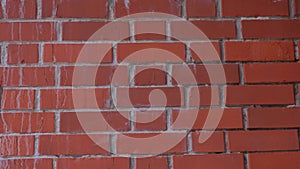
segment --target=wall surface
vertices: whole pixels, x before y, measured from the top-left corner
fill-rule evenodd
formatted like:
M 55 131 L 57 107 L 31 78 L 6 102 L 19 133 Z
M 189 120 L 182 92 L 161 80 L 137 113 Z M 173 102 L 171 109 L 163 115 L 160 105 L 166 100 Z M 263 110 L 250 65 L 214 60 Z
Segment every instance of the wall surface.
M 300 0 L 2 0 L 0 10 L 1 82 L 0 147 L 0 169 L 187 169 L 300 169 L 299 137 L 300 133 L 300 65 L 299 61 L 300 43 Z M 98 35 L 91 36 L 98 30 Z

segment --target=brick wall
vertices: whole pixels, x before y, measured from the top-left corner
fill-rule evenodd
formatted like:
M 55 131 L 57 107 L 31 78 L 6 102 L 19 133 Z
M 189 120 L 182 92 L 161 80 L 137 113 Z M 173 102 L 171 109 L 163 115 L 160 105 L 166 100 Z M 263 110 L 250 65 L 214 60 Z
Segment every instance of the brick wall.
M 102 0 L 2 0 L 0 9 L 1 81 L 0 156 L 0 169 L 81 169 L 85 168 L 122 169 L 183 169 L 187 168 L 220 169 L 300 169 L 299 139 L 300 131 L 300 65 L 299 60 L 300 42 L 300 0 Z M 194 36 L 191 31 L 183 26 L 191 22 L 206 35 L 204 39 Z M 138 141 L 167 134 L 168 138 L 140 144 L 126 140 L 124 135 Z M 121 18 L 128 15 L 144 12 L 162 12 L 173 16 L 155 16 L 144 14 L 140 17 Z M 200 136 L 211 132 L 215 132 L 203 143 L 199 142 Z M 88 39 L 98 30 L 104 30 L 104 34 L 94 39 Z M 125 60 L 128 56 L 147 49 L 153 50 L 143 53 L 137 53 L 134 60 Z M 159 149 L 180 137 L 180 141 L 166 149 Z M 211 121 L 218 123 L 214 126 L 204 126 L 210 117 L 216 117 Z M 193 123 L 176 123 L 178 118 L 189 121 L 191 117 Z M 211 78 L 218 75 L 221 70 L 224 74 L 224 78 Z M 81 76 L 79 80 L 74 84 L 74 73 Z M 76 93 L 85 98 L 73 99 Z M 91 118 L 101 114 L 102 120 Z M 81 52 L 86 50 L 91 50 L 86 56 Z M 91 100 L 90 96 L 95 96 L 95 105 Z M 164 97 L 158 97 L 162 94 L 156 91 L 164 92 Z M 221 116 L 210 116 L 221 112 Z M 129 90 L 129 97 L 124 97 Z M 113 25 L 109 29 L 105 25 Z

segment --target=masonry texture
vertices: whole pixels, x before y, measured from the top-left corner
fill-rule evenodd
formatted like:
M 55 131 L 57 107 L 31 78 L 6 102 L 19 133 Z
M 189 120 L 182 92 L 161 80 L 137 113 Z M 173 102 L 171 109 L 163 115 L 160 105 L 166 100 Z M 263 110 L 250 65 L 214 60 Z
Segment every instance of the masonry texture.
M 300 151 L 299 147 L 300 129 L 300 41 L 300 0 L 2 0 L 0 11 L 0 30 L 1 60 L 0 75 L 1 82 L 0 147 L 0 169 L 172 169 L 300 169 Z M 128 38 L 118 41 L 121 31 L 114 29 L 110 30 L 113 36 L 100 38 L 90 43 L 111 47 L 100 63 L 91 56 L 87 57 L 79 63 L 75 63 L 82 48 L 91 35 L 103 26 L 124 16 L 142 12 L 160 12 L 174 15 L 180 18 L 127 18 L 118 23 Z M 105 150 L 90 139 L 79 122 L 72 97 L 72 90 L 79 90 L 85 93 L 96 92 L 98 107 L 91 106 L 88 102 L 77 105 L 84 114 L 100 113 L 117 132 L 111 132 L 106 124 L 102 124 L 104 131 L 88 131 L 110 146 L 110 151 Z M 181 141 L 170 149 L 159 154 L 143 154 L 155 156 L 140 158 L 130 152 L 131 147 L 122 147 L 122 135 L 125 134 L 133 138 L 148 138 L 154 135 L 162 134 L 167 131 L 174 135 L 187 134 Z M 159 60 L 142 63 L 128 64 L 123 63 L 127 56 L 137 51 L 149 48 L 159 48 L 175 54 L 180 60 L 173 64 Z M 221 109 L 225 110 L 213 135 L 204 144 L 198 141 L 200 135 L 212 129 L 202 129 L 210 112 L 217 112 Z M 83 82 L 73 86 L 72 79 L 75 67 L 87 70 L 97 66 L 97 72 L 94 85 Z M 209 40 L 199 39 L 189 36 L 188 32 L 177 27 L 187 20 L 205 33 Z M 172 125 L 177 117 L 191 114 L 189 108 L 197 110 L 198 114 L 193 125 L 188 128 L 184 125 Z M 223 66 L 226 78 L 215 83 L 211 83 L 207 68 L 213 69 L 219 65 Z M 198 45 L 204 51 L 209 42 L 213 45 L 220 59 L 214 58 L 204 52 L 200 59 L 191 48 Z M 149 111 L 149 95 L 153 89 L 159 89 L 165 93 L 166 103 L 155 101 Z M 186 63 L 196 80 L 196 84 L 191 84 L 182 72 Z M 112 88 L 112 78 L 117 68 L 122 69 L 122 76 L 118 77 L 117 82 L 122 88 Z M 151 33 L 135 35 L 136 31 L 142 31 L 147 28 L 151 31 L 164 32 L 164 35 Z M 130 100 L 123 99 L 123 93 L 130 88 Z M 135 120 L 153 118 L 154 120 L 143 123 Z M 183 42 L 170 36 L 179 34 Z M 199 91 L 200 103 L 196 98 L 195 91 Z M 179 76 L 179 81 L 174 80 L 172 76 Z M 151 25 L 156 25 L 155 30 L 150 30 Z M 114 97 L 118 101 L 116 106 L 113 101 Z M 115 110 L 115 106 L 121 107 L 120 111 Z M 218 99 L 212 99 L 212 94 L 216 95 Z M 152 143 L 149 147 L 158 146 Z M 130 101 L 134 108 L 130 107 Z

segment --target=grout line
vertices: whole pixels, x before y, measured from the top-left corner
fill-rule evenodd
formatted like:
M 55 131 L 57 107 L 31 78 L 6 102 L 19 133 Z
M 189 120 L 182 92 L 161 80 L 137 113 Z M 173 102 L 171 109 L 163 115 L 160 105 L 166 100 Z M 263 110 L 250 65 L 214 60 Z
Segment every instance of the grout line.
M 294 89 L 295 99 L 295 103 L 296 105 L 300 105 L 299 91 L 298 84 L 294 84 Z
M 167 80 L 166 78 L 167 82 L 167 86 L 172 86 L 172 64 L 166 64 L 166 72 L 167 78 L 166 76 Z
M 112 45 L 112 64 L 118 64 L 117 55 L 117 44 L 115 41 Z
M 294 47 L 295 55 L 295 60 L 298 61 L 299 61 L 299 51 L 298 44 L 300 47 L 299 42 L 298 40 L 294 40 L 294 44 L 295 48 Z
M 229 145 L 228 137 L 228 133 L 225 129 L 224 132 L 224 139 L 225 149 L 225 153 L 228 154 L 230 153 L 229 148 L 228 144 Z
M 190 104 L 190 99 L 189 95 L 192 89 L 188 86 L 185 86 L 183 89 L 184 105 L 181 107 L 189 108 Z M 199 99 L 200 101 L 200 98 Z
M 189 132 L 187 135 L 187 149 L 188 153 L 192 153 L 193 151 L 192 137 L 192 132 Z
M 241 20 L 239 17 L 236 21 L 236 27 L 237 39 L 242 40 L 243 39 L 242 28 Z
M 167 114 L 166 121 L 167 129 L 168 131 L 173 129 L 171 127 L 172 125 L 172 110 L 168 108 L 167 107 L 166 114 Z
M 134 131 L 135 129 L 136 116 L 136 112 L 134 111 L 130 111 L 130 120 L 129 118 L 130 122 L 130 128 L 131 130 L 129 131 Z
M 244 130 L 248 130 L 248 113 L 246 108 L 242 108 L 242 112 L 243 122 L 243 126 Z
M 226 107 L 226 89 L 225 85 L 220 85 L 219 88 L 219 93 L 220 97 L 219 95 L 220 101 L 220 105 L 222 108 Z
M 7 66 L 8 55 L 7 52 L 8 48 L 8 44 L 6 43 L 2 43 L 1 50 L 1 63 L 3 66 Z
M 129 71 L 129 86 L 131 87 L 135 86 L 135 65 L 131 65 L 131 63 L 128 67 Z
M 37 19 L 41 19 L 42 17 L 42 0 L 37 0 Z
M 289 2 L 289 15 L 291 18 L 295 16 L 295 12 L 294 9 L 295 5 L 294 0 L 289 0 L 288 4 Z
M 223 17 L 222 16 L 222 6 L 221 2 L 222 4 L 221 0 L 216 0 L 216 4 L 217 18 Z
M 110 20 L 114 20 L 114 11 L 116 0 L 109 0 L 107 1 L 108 5 L 107 4 L 108 8 L 108 19 Z
M 129 23 L 129 30 L 130 28 L 129 32 L 130 30 L 130 36 L 129 34 L 130 38 L 130 42 L 135 42 L 135 26 L 134 21 L 130 20 Z
M 117 154 L 117 149 L 116 144 L 117 136 L 115 134 L 111 134 L 110 137 L 110 152 L 113 154 Z
M 239 71 L 240 85 L 244 85 L 245 84 L 244 80 L 245 80 L 244 74 L 243 63 L 242 63 L 238 65 L 239 67 Z
M 52 162 L 53 166 L 53 169 L 57 169 L 57 159 L 55 157 L 53 160 L 53 164 Z
M 60 66 L 55 65 L 55 87 L 60 87 L 60 79 L 61 73 Z
M 188 63 L 192 63 L 193 61 L 192 55 L 191 52 L 192 54 L 190 46 L 191 45 L 190 42 L 188 42 L 184 44 L 186 44 L 186 52 L 185 50 L 186 54 L 186 62 Z
M 171 24 L 169 20 L 167 20 L 165 21 L 166 29 L 166 41 L 171 41 L 172 40 L 171 37 Z
M 35 92 L 35 98 L 34 109 L 35 111 L 39 111 L 40 109 L 40 89 L 36 89 Z
M 226 58 L 225 54 L 226 50 L 225 52 L 225 44 L 224 40 L 220 40 L 220 53 L 221 55 L 220 59 L 221 57 L 221 62 L 223 62 L 224 64 L 225 60 L 225 56 Z
M 34 143 L 34 155 L 37 156 L 39 155 L 39 137 L 40 136 L 36 135 L 33 137 L 35 138 Z
M 168 169 L 173 169 L 173 155 L 168 155 L 167 159 L 168 163 Z
M 244 163 L 245 167 L 244 165 L 245 169 L 249 169 L 249 164 L 248 153 L 244 153 Z
M 130 159 L 130 169 L 136 169 L 136 158 L 132 157 Z
M 62 32 L 63 34 L 62 27 L 62 22 L 61 21 L 57 21 L 56 24 L 57 37 L 57 41 L 62 41 Z
M 43 57 L 44 49 L 44 45 L 45 44 L 42 43 L 38 44 L 38 55 L 39 55 L 38 59 L 38 63 L 39 65 L 43 65 L 43 59 L 44 61 Z
M 181 12 L 182 10 L 181 17 L 183 18 L 187 18 L 187 14 L 186 1 L 188 0 L 182 0 L 181 3 Z
M 4 19 L 8 19 L 6 8 L 6 0 L 1 0 L 1 6 L 2 4 L 1 8 L 2 6 L 2 11 L 3 17 Z
M 55 111 L 55 132 L 58 133 L 60 132 L 60 112 L 59 111 Z

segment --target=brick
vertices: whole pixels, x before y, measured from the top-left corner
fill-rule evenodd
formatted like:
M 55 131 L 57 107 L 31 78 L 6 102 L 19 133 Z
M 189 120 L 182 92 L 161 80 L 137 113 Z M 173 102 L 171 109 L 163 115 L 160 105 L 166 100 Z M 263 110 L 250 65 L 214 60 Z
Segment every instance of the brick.
M 196 62 L 205 62 L 216 61 L 220 61 L 221 59 L 221 51 L 219 42 L 194 42 L 190 44 L 191 56 L 193 61 Z
M 180 16 L 181 14 L 181 3 L 178 1 L 170 1 L 152 0 L 146 0 L 142 1 L 128 1 L 130 2 L 124 1 L 117 1 L 115 5 L 115 16 L 117 17 L 121 17 L 137 13 L 148 12 L 156 12 L 165 13 L 173 15 Z
M 121 40 L 126 39 L 130 37 L 129 30 L 129 23 L 127 22 L 98 22 L 95 21 L 91 22 L 66 22 L 62 23 L 62 39 L 65 41 L 83 41 L 90 40 L 88 41 L 103 40 Z M 97 34 L 93 34 L 97 32 Z
M 225 42 L 225 56 L 226 54 L 225 60 L 228 61 L 277 61 L 294 60 L 294 45 L 292 41 L 248 41 L 244 42 Z
M 245 82 L 248 83 L 264 83 L 283 82 L 300 82 L 300 77 L 296 75 L 300 74 L 300 64 L 298 63 L 274 63 L 272 64 L 245 64 L 244 66 L 244 70 Z
M 198 87 L 191 87 L 189 90 L 189 96 L 188 94 L 189 100 L 189 105 L 192 106 L 213 106 L 220 105 L 220 99 L 219 92 L 219 88 L 215 86 L 202 86 Z
M 208 140 L 207 140 L 203 143 L 199 143 L 199 136 L 205 132 L 192 132 L 191 137 L 192 135 L 192 146 L 193 152 L 223 152 L 225 151 L 224 138 L 224 134 L 221 132 L 214 132 Z
M 105 112 L 62 112 L 60 115 L 60 131 L 63 132 L 87 132 L 108 131 L 128 131 L 130 130 L 129 113 L 130 112 L 113 112 L 115 111 L 110 112 Z M 81 125 L 85 125 L 84 127 Z
M 267 168 L 278 169 L 285 168 L 294 169 L 298 169 L 300 166 L 300 161 L 298 160 L 300 157 L 300 153 L 298 152 L 275 152 L 277 153 L 271 152 L 273 153 L 261 153 L 249 154 L 249 167 L 252 169 L 263 169 Z
M 171 124 L 172 129 L 190 129 L 191 124 L 189 123 L 194 121 L 194 124 L 192 125 L 192 129 L 198 130 L 203 129 L 205 123 L 207 119 L 208 115 L 210 115 L 210 117 L 214 117 L 218 115 L 222 112 L 222 109 L 214 108 L 210 109 L 199 109 L 197 113 L 196 119 L 193 117 L 194 111 L 188 110 L 174 110 L 172 113 Z M 239 129 L 243 128 L 242 112 L 241 109 L 237 108 L 227 108 L 223 110 L 223 113 L 219 122 L 216 127 L 218 128 L 216 129 Z M 215 129 L 209 127 L 205 129 Z
M 294 108 L 251 108 L 247 110 L 248 120 L 248 128 L 295 128 L 300 127 L 300 120 L 299 122 L 300 116 L 300 108 L 296 107 Z
M 62 109 L 83 108 L 109 108 L 110 106 L 110 93 L 109 89 L 105 88 L 100 88 L 96 89 L 44 89 L 41 90 L 40 99 L 40 108 L 43 109 Z M 97 102 L 97 106 L 89 99 L 93 98 L 93 94 L 95 94 Z M 76 100 L 76 108 L 74 105 L 73 101 L 74 97 Z M 51 102 L 48 101 L 51 100 Z M 76 95 L 73 94 L 75 93 Z
M 166 85 L 167 83 L 167 74 L 163 66 L 136 66 L 135 69 L 134 84 L 137 86 L 158 85 Z
M 1 69 L 0 70 L 1 72 L 2 70 L 2 75 L 1 79 L 2 79 L 1 85 L 4 86 L 53 86 L 55 83 L 55 74 L 54 76 L 55 71 L 54 67 L 5 67 Z
M 168 169 L 168 162 L 167 158 L 163 157 L 148 157 L 146 158 L 137 158 L 136 161 L 136 168 L 141 169 Z
M 118 54 L 117 58 L 118 62 L 139 62 L 137 63 L 144 62 L 180 62 L 185 61 L 185 45 L 182 43 L 129 43 L 131 44 L 125 43 L 120 43 L 117 47 L 117 54 Z
M 57 44 L 45 44 L 44 46 L 43 61 L 49 63 L 107 63 L 112 62 L 112 45 L 110 44 Z M 82 52 L 84 53 L 79 53 Z
M 294 7 L 295 13 L 296 15 L 300 15 L 300 0 L 294 0 Z
M 149 106 L 158 107 L 179 107 L 183 105 L 184 104 L 183 99 L 183 89 L 178 87 L 141 87 L 137 88 L 117 88 L 117 96 L 116 100 L 117 100 L 116 106 L 119 107 L 151 107 Z
M 2 157 L 5 156 L 24 156 L 33 155 L 34 153 L 34 136 L 1 136 L 0 139 L 1 150 L 0 154 Z
M 117 135 L 116 141 L 117 153 L 118 154 L 160 154 L 179 153 L 183 153 L 187 151 L 186 147 L 187 143 L 186 137 L 186 133 L 164 132 L 162 137 L 162 133 L 151 133 L 147 132 L 149 133 L 139 133 L 121 134 Z M 156 145 L 155 147 L 151 146 L 144 146 L 148 144 L 151 144 Z M 177 143 L 174 145 L 170 145 L 170 143 Z
M 222 15 L 231 17 L 238 16 L 288 16 L 289 14 L 289 4 L 288 0 L 276 1 L 276 2 L 269 0 L 250 0 L 246 1 L 230 0 L 223 0 L 222 3 Z
M 137 131 L 143 131 L 147 130 L 147 131 L 166 130 L 167 128 L 167 113 L 164 111 L 151 111 L 147 110 L 149 111 L 136 111 L 135 114 L 134 130 Z
M 10 64 L 14 64 L 33 63 L 38 63 L 39 56 L 38 51 L 38 45 L 36 44 L 21 44 L 23 45 L 15 44 L 10 44 L 8 45 L 7 60 L 8 58 L 7 63 Z
M 62 1 L 54 0 L 52 1 L 44 0 L 42 2 L 42 17 L 45 18 L 50 18 L 48 17 L 55 18 L 107 18 L 108 14 L 107 1 L 103 0 L 89 0 L 85 1 L 77 0 L 60 0 Z
M 293 19 L 291 20 L 243 20 L 242 23 L 242 31 L 243 37 L 247 39 L 260 38 L 281 38 L 279 39 L 286 38 L 298 38 L 300 37 L 300 33 L 298 30 L 300 26 L 300 20 L 298 19 Z
M 294 90 L 292 85 L 244 85 L 242 86 L 227 86 L 226 89 L 227 94 L 226 95 L 226 105 L 254 105 L 252 104 L 261 105 L 267 105 L 294 104 Z
M 54 123 L 55 119 L 54 117 L 54 113 L 2 113 L 1 116 L 2 120 L 0 122 L 0 133 L 37 133 L 50 132 L 54 132 Z
M 30 110 L 34 108 L 35 98 L 35 91 L 33 90 L 26 90 L 8 89 L 4 89 L 3 92 L 2 96 L 3 98 L 1 101 L 1 103 L 2 109 L 7 110 Z
M 173 156 L 173 165 L 174 169 L 184 169 L 188 168 L 191 169 L 195 169 L 199 168 L 200 165 L 202 167 L 200 168 L 215 169 L 229 169 L 227 168 L 234 169 L 244 169 L 244 164 L 243 155 L 241 154 L 207 154 L 205 155 L 187 155 Z
M 202 35 L 203 32 L 209 39 L 227 39 L 234 38 L 236 37 L 236 33 L 235 22 L 232 20 L 212 21 L 214 20 L 200 20 L 198 21 L 191 21 L 191 22 L 194 26 L 190 25 L 183 21 L 177 21 L 171 22 L 171 34 L 172 38 L 175 38 L 181 40 L 191 40 L 208 39 Z
M 135 40 L 165 40 L 166 38 L 166 23 L 162 21 L 136 21 L 135 23 L 134 21 Z
M 35 19 L 37 14 L 37 1 L 33 0 L 28 0 L 24 1 L 20 0 L 14 0 L 16 1 L 8 0 L 10 1 L 6 1 L 6 9 L 7 17 L 10 19 Z
M 238 83 L 239 81 L 239 74 L 238 65 L 236 64 L 191 64 L 189 65 L 174 65 L 172 66 L 172 70 L 173 84 L 196 84 L 194 83 L 201 84 L 215 84 L 234 83 Z
M 129 83 L 129 71 L 127 67 L 128 66 L 63 66 L 60 70 L 60 85 L 65 86 L 107 86 L 112 84 L 117 85 L 128 85 Z M 76 75 L 78 76 L 75 78 L 79 80 L 73 80 L 74 76 L 74 72 L 76 68 Z
M 52 159 L 49 159 L 38 158 L 34 159 L 4 159 L 0 161 L 0 166 L 2 166 L 4 168 L 15 169 L 19 169 L 23 167 L 31 168 L 35 168 L 52 169 L 53 167 L 53 163 Z
M 51 41 L 56 40 L 56 31 L 55 24 L 51 22 L 1 22 L 0 25 L 0 30 L 2 33 L 0 36 L 0 40 L 3 41 Z
M 41 155 L 81 155 L 100 154 L 108 154 L 108 152 L 95 143 L 93 141 L 88 135 L 41 135 L 39 139 L 39 150 L 38 150 Z M 94 139 L 101 139 L 103 145 L 108 146 L 109 142 L 109 136 L 107 135 L 92 135 Z M 80 145 L 84 145 L 85 146 L 80 146 Z
M 203 1 L 195 0 L 187 0 L 186 3 L 186 9 L 187 15 L 189 18 L 198 17 L 211 17 L 216 16 L 216 2 L 213 0 L 201 0 Z
M 89 168 L 93 168 L 101 166 L 101 168 L 118 169 L 129 169 L 129 158 L 114 157 L 110 157 L 108 158 L 61 158 L 57 159 L 57 169 L 64 169 L 69 168 L 76 169 Z
M 298 134 L 297 130 L 262 130 L 258 131 L 236 131 L 228 132 L 228 135 L 229 149 L 231 152 L 256 151 L 263 151 L 284 150 L 298 150 L 299 146 L 298 139 Z

